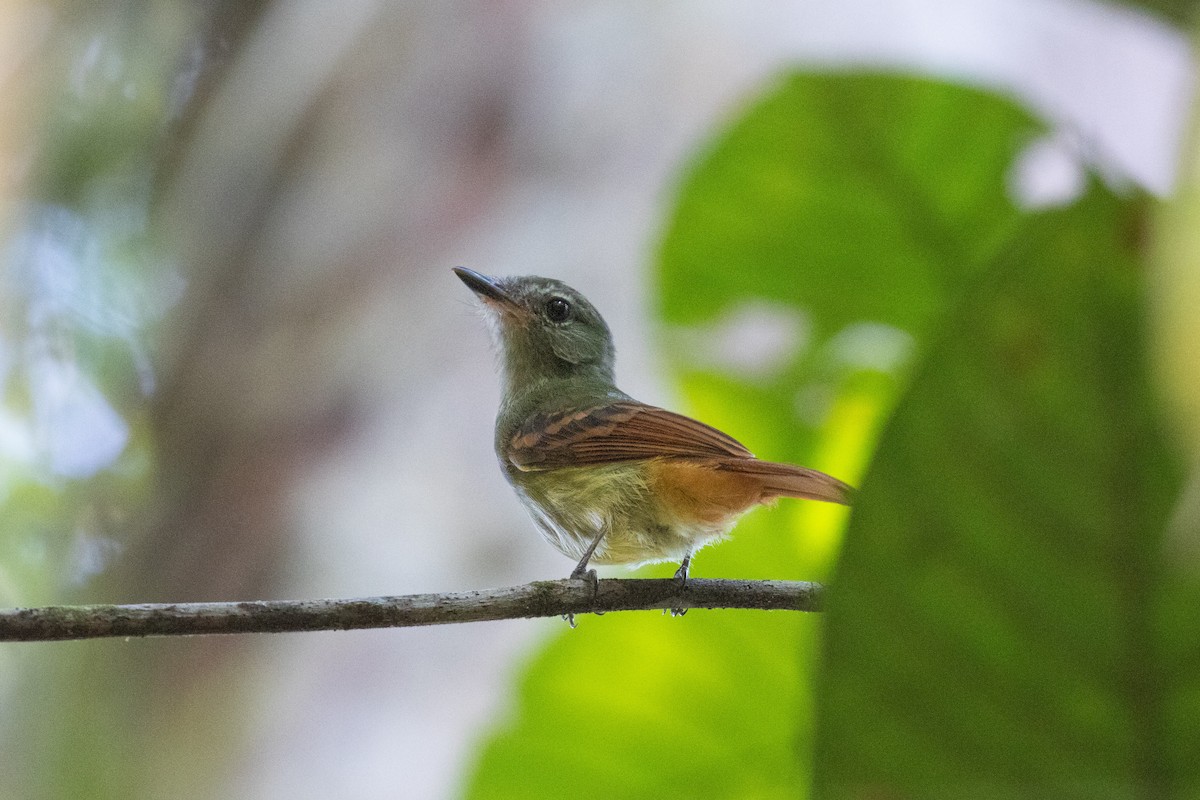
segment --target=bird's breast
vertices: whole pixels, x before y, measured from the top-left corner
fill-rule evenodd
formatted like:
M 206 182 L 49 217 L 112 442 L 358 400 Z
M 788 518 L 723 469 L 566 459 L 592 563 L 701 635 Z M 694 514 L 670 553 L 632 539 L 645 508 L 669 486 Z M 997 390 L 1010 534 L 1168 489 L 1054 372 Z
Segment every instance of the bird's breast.
M 506 470 L 507 475 L 547 539 L 565 555 L 578 559 L 602 528 L 608 530 L 593 559 L 598 563 L 627 564 L 680 559 L 706 543 L 722 538 L 740 514 L 757 501 L 757 495 L 733 477 L 696 465 L 664 459 L 528 472 Z

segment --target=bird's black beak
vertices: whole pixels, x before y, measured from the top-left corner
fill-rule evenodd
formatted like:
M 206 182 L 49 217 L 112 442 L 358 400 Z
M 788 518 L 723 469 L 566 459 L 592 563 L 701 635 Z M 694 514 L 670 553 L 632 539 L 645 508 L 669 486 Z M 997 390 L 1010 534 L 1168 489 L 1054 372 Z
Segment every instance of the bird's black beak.
M 513 308 L 517 305 L 515 301 L 500 285 L 496 279 L 463 267 L 455 267 L 451 270 L 478 296 L 486 302 L 498 304 L 503 307 Z

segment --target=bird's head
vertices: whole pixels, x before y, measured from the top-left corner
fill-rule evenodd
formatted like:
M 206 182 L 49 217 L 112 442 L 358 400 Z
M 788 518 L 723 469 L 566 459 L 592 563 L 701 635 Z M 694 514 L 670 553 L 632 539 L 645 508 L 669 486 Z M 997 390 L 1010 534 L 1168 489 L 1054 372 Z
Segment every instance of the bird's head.
M 609 328 L 597 310 L 582 294 L 558 280 L 537 276 L 491 277 L 457 266 L 453 271 L 478 297 L 490 320 L 510 388 L 528 386 L 546 379 L 565 378 L 598 379 L 612 384 L 615 352 Z

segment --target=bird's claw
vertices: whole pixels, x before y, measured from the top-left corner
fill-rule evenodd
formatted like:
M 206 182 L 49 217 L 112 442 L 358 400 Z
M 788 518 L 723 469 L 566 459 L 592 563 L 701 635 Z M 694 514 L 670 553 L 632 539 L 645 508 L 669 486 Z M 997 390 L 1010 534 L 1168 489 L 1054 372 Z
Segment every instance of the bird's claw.
M 676 583 L 680 592 L 686 589 L 687 581 L 686 573 L 682 569 L 675 574 L 673 579 Z M 677 606 L 671 608 L 670 612 L 673 617 L 679 617 L 685 615 L 689 609 Z
M 592 591 L 592 599 L 594 600 L 598 594 L 598 576 L 595 569 L 587 569 L 581 565 L 576 567 L 569 576 L 568 580 L 574 581 L 578 580 L 590 584 Z M 568 623 L 572 629 L 577 627 L 574 613 L 568 613 L 561 616 Z
M 569 580 L 579 580 L 587 582 L 591 584 L 593 592 L 593 598 L 598 592 L 598 577 L 595 569 L 581 569 L 577 567 L 569 576 Z
M 673 579 L 677 585 L 680 592 L 686 589 L 690 564 L 690 556 L 687 556 L 682 562 L 674 574 Z M 674 607 L 670 609 L 672 617 L 677 617 L 686 615 L 688 608 Z

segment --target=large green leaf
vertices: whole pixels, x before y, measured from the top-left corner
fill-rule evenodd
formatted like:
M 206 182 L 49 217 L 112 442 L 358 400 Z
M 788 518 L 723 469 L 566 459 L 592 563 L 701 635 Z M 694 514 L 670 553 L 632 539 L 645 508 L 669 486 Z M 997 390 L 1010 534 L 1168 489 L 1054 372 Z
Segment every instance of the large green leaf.
M 912 352 L 919 349 L 931 325 L 968 279 L 1013 233 L 1022 215 L 1009 196 L 1010 170 L 1016 156 L 1042 129 L 1025 111 L 993 94 L 923 78 L 871 73 L 791 74 L 717 140 L 688 176 L 663 244 L 660 305 L 676 346 L 669 352 L 688 398 L 697 412 L 732 431 L 760 455 L 797 462 L 827 456 L 812 465 L 852 473 L 869 446 L 877 422 L 890 407 Z M 771 368 L 746 376 L 737 372 L 740 353 L 713 365 L 703 345 L 739 317 L 765 309 L 794 316 L 803 333 L 796 346 Z M 832 436 L 849 440 L 841 455 L 816 452 Z
M 849 324 L 870 321 L 917 332 L 926 327 L 966 272 L 983 262 L 1010 231 L 1018 212 L 1008 196 L 1007 179 L 1014 155 L 1041 129 L 1024 110 L 989 93 L 923 78 L 871 73 L 797 74 L 788 77 L 715 144 L 686 182 L 662 250 L 661 308 L 667 322 L 701 323 L 750 298 L 767 298 L 811 312 L 818 337 L 831 335 Z
M 1180 486 L 1180 468 L 1166 444 L 1147 379 L 1138 238 L 1141 208 L 1097 190 L 1071 209 L 1033 217 L 950 318 L 884 434 L 852 517 L 828 610 L 815 769 L 819 797 L 1082 797 L 1196 796 L 1200 723 L 1180 705 L 1200 687 L 1197 608 L 1164 581 L 1163 533 Z
M 854 337 L 921 344 L 948 303 L 1020 224 L 1021 215 L 1008 197 L 1006 177 L 1015 155 L 1040 129 L 1012 103 L 979 91 L 916 78 L 842 73 L 789 75 L 703 152 L 687 175 L 662 248 L 660 285 L 671 359 L 693 413 L 734 433 L 762 456 L 800 461 L 852 479 L 905 373 L 903 357 L 883 364 L 848 356 Z M 526 669 L 512 717 L 488 743 L 467 794 L 482 798 L 588 795 L 610 797 L 793 797 L 807 792 L 811 658 L 818 621 L 796 614 L 694 611 L 680 620 L 648 613 L 585 617 L 576 631 L 561 631 Z M 693 574 L 732 577 L 817 578 L 825 570 L 843 516 L 829 506 L 789 501 L 747 517 L 731 542 L 700 553 Z M 724 321 L 755 302 L 807 322 L 812 335 L 786 352 L 777 366 L 746 377 L 707 361 L 698 343 L 720 338 Z
M 796 644 L 802 632 L 796 615 L 757 612 L 711 613 L 692 612 L 682 619 L 650 613 L 580 619 L 579 628 L 554 640 L 527 670 L 521 682 L 519 720 L 490 742 L 470 795 L 483 798 L 590 797 L 720 797 L 791 798 L 806 781 L 794 750 L 795 717 L 809 712 L 802 706 L 807 667 L 796 660 Z

